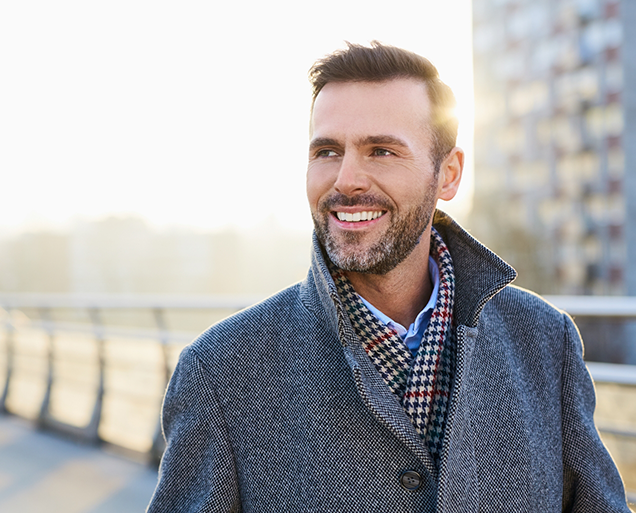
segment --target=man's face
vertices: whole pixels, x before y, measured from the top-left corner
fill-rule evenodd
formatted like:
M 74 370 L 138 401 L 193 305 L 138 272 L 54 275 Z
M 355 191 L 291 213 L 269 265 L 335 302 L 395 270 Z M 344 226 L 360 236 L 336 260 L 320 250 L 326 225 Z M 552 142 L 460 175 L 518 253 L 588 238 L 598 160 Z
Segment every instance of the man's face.
M 354 82 L 327 84 L 316 97 L 311 122 L 311 137 L 307 178 L 307 193 L 317 235 L 334 264 L 347 271 L 377 274 L 387 274 L 411 254 L 428 226 L 440 192 L 440 187 L 430 156 L 431 143 L 428 125 L 430 106 L 425 84 L 411 79 L 397 79 L 380 83 Z

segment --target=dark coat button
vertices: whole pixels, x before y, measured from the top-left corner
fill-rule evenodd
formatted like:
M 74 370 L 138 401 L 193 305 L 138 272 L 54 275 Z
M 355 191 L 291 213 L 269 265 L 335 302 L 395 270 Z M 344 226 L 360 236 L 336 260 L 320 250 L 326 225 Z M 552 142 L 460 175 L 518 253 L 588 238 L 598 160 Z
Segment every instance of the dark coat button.
M 407 490 L 412 491 L 417 490 L 420 486 L 422 481 L 421 477 L 417 472 L 413 471 L 404 471 L 400 476 L 400 483 L 403 488 Z

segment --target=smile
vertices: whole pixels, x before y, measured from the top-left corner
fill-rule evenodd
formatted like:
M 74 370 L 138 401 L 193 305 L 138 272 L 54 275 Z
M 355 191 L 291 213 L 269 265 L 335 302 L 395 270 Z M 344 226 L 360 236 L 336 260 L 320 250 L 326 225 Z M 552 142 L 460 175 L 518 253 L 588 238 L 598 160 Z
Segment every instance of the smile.
M 361 212 L 352 213 L 338 212 L 335 213 L 336 217 L 341 221 L 352 222 L 358 222 L 372 220 L 382 216 L 386 211 L 363 211 Z

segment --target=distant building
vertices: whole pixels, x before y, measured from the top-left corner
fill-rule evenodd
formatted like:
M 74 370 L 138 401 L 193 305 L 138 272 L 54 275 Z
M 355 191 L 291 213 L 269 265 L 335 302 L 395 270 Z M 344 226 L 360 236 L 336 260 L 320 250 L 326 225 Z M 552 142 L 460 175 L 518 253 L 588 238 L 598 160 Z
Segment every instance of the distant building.
M 471 230 L 520 270 L 519 283 L 549 294 L 636 294 L 636 0 L 473 0 L 474 22 L 475 132 L 475 213 Z

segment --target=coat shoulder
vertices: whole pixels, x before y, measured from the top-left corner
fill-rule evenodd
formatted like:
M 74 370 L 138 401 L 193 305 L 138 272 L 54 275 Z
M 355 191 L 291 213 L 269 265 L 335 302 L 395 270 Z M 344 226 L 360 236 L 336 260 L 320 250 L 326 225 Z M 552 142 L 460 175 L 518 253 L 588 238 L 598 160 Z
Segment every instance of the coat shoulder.
M 538 294 L 532 291 L 513 285 L 508 285 L 504 289 L 494 296 L 485 309 L 492 313 L 496 311 L 503 315 L 511 315 L 520 316 L 520 319 L 528 318 L 540 322 L 557 325 L 562 328 L 564 324 L 564 318 L 567 314 Z
M 204 331 L 192 344 L 202 349 L 208 346 L 213 346 L 215 350 L 221 350 L 224 342 L 239 336 L 245 336 L 249 333 L 256 334 L 269 326 L 285 323 L 285 319 L 289 317 L 292 313 L 303 306 L 299 298 L 299 284 L 295 284 L 257 303 L 231 315 L 214 324 Z
M 258 303 L 236 313 L 212 325 L 195 339 L 189 347 L 205 366 L 211 368 L 227 365 L 235 365 L 240 362 L 275 355 L 279 343 L 290 338 L 295 329 L 306 324 L 311 316 L 300 298 L 300 284 L 295 284 Z
M 564 356 L 568 339 L 568 333 L 573 327 L 572 321 L 566 313 L 556 307 L 534 292 L 514 286 L 509 285 L 489 301 L 482 312 L 480 323 L 482 330 L 492 338 L 497 338 L 502 345 L 509 347 L 512 353 L 520 355 L 522 361 L 533 361 L 540 356 L 538 362 L 551 362 L 559 368 Z

